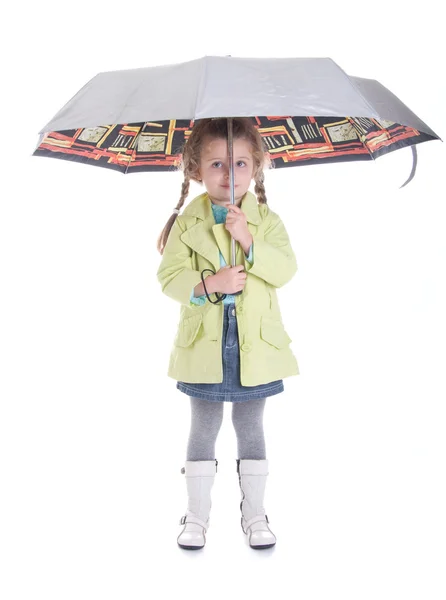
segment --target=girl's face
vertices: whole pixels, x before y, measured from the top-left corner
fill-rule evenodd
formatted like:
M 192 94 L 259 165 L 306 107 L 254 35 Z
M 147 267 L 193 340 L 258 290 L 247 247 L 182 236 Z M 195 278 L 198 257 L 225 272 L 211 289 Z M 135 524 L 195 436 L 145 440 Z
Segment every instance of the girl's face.
M 208 136 L 204 139 L 201 153 L 199 175 L 203 182 L 210 198 L 213 203 L 221 205 L 230 201 L 229 161 L 227 140 Z M 233 139 L 234 189 L 235 203 L 240 206 L 242 198 L 248 190 L 253 176 L 254 163 L 250 143 L 244 139 Z

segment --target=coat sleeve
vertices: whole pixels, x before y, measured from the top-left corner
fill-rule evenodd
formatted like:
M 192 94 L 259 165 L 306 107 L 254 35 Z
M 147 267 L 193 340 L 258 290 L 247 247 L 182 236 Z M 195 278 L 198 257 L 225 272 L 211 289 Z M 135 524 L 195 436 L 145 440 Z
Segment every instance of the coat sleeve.
M 192 249 L 181 241 L 180 237 L 185 230 L 185 228 L 181 221 L 181 217 L 178 216 L 175 220 L 168 237 L 157 273 L 157 277 L 162 287 L 162 292 L 176 301 L 188 307 L 198 309 L 200 305 L 196 304 L 191 301 L 191 292 L 201 281 L 201 272 L 192 268 Z
M 274 287 L 279 288 L 286 284 L 295 274 L 297 270 L 296 259 L 290 243 L 289 237 L 283 223 L 278 215 L 272 211 L 268 209 L 268 214 L 265 219 L 266 223 L 264 237 L 260 239 L 254 235 L 253 238 L 253 261 L 252 265 L 245 257 L 245 271 L 262 279 Z

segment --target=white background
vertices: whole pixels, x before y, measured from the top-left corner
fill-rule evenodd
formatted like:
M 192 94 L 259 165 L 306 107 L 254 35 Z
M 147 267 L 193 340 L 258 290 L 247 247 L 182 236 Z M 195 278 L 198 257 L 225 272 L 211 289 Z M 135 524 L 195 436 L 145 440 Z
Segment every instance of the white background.
M 278 293 L 284 321 L 302 374 L 285 380 L 285 393 L 266 401 L 265 432 L 270 469 L 265 506 L 278 541 L 274 551 L 251 551 L 240 527 L 239 490 L 235 468 L 236 442 L 227 404 L 216 453 L 219 463 L 206 548 L 199 552 L 180 551 L 175 541 L 186 506 L 185 480 L 182 474 L 190 419 L 188 399 L 166 374 L 180 306 L 162 294 L 155 274 L 160 260 L 155 241 L 180 196 L 181 174 L 144 173 L 125 176 L 109 170 L 32 156 L 39 130 L 97 72 L 180 62 L 209 55 L 260 57 L 330 56 L 350 75 L 376 79 L 391 90 L 442 138 L 446 135 L 443 31 L 440 4 L 431 0 L 413 5 L 385 2 L 268 3 L 264 6 L 238 2 L 210 3 L 78 2 L 65 4 L 44 1 L 3 8 L 2 47 L 3 66 L 0 242 L 1 388 L 1 590 L 3 599 L 98 600 L 161 598 L 282 598 L 364 600 L 445 600 L 445 416 L 446 332 L 445 145 L 439 141 L 420 144 L 417 177 L 405 188 L 399 189 L 411 170 L 411 150 L 403 149 L 374 162 L 286 168 L 265 174 L 268 202 L 286 224 L 299 265 L 297 276 Z M 189 199 L 202 191 L 196 185 Z

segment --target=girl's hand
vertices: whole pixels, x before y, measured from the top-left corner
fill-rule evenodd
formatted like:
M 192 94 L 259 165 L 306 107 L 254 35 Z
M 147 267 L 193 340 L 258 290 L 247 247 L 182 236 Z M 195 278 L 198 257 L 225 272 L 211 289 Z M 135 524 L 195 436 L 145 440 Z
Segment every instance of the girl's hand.
M 236 205 L 229 202 L 224 204 L 228 209 L 225 225 L 226 228 L 233 238 L 240 243 L 246 242 L 250 237 L 250 233 L 247 224 L 247 219 L 241 208 Z
M 231 294 L 243 290 L 246 283 L 247 274 L 243 272 L 244 266 L 242 265 L 235 265 L 234 267 L 227 265 L 227 266 L 220 268 L 218 272 L 214 275 L 210 276 L 212 279 L 212 290 L 219 293 Z

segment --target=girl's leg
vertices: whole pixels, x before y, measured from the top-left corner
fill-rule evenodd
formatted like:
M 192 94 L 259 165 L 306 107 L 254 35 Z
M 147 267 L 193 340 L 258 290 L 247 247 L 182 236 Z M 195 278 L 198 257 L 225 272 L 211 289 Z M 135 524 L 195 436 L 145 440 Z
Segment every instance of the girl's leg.
M 236 434 L 238 449 L 238 455 L 239 459 L 244 459 L 261 460 L 266 459 L 265 441 L 263 427 L 263 416 L 266 398 L 257 399 L 233 403 L 232 412 L 232 420 Z
M 191 425 L 189 438 L 187 448 L 187 461 L 200 461 L 215 460 L 215 447 L 217 436 L 221 427 L 223 419 L 223 402 L 205 400 L 190 396 L 191 408 Z
M 264 495 L 269 462 L 265 455 L 265 445 L 263 429 L 263 414 L 266 398 L 233 403 L 232 418 L 237 437 L 239 459 L 236 460 L 242 499 L 240 506 L 242 517 L 241 523 L 243 531 L 248 537 L 249 544 L 252 548 L 259 549 L 271 548 L 276 542 L 275 534 L 270 529 L 264 507 Z
M 181 548 L 191 550 L 202 548 L 206 543 L 205 533 L 209 526 L 209 517 L 211 506 L 211 490 L 213 486 L 217 467 L 217 462 L 215 458 L 215 442 L 222 423 L 223 413 L 223 404 L 219 402 L 206 401 L 195 397 L 190 397 L 191 407 L 191 427 L 187 450 L 187 459 L 181 473 L 185 473 L 188 496 L 188 507 L 186 513 L 180 522 L 185 526 L 177 539 L 178 544 Z

